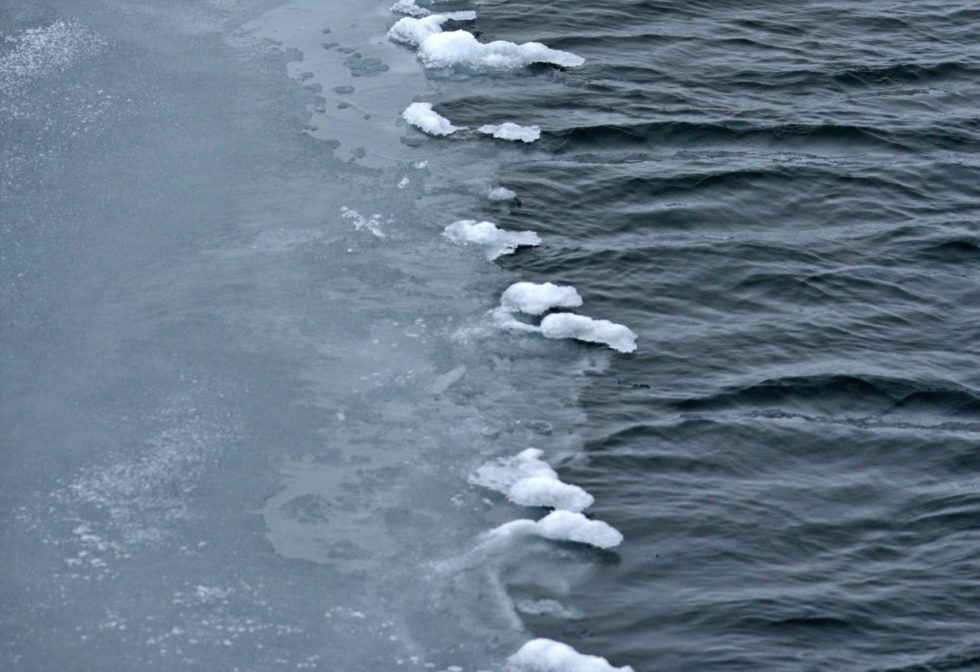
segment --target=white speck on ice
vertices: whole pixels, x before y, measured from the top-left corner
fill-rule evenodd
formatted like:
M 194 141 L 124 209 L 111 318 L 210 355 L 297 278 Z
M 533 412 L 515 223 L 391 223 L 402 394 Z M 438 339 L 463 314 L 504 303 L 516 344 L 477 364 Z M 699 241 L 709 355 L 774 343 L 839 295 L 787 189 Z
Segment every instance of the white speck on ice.
M 382 239 L 387 236 L 381 229 L 382 215 L 376 214 L 369 217 L 365 217 L 358 212 L 346 206 L 342 206 L 340 210 L 343 218 L 351 221 L 354 225 L 355 229 L 359 231 L 365 229 L 375 236 Z

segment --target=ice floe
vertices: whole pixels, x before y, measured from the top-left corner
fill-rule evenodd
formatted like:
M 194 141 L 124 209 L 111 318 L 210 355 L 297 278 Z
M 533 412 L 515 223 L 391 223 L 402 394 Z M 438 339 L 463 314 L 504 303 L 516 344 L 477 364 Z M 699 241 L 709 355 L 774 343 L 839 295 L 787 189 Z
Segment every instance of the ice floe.
M 542 459 L 543 452 L 539 449 L 529 448 L 514 456 L 507 458 L 501 458 L 477 468 L 469 477 L 471 483 L 502 493 L 511 501 L 522 506 L 548 507 L 556 509 L 579 512 L 594 504 L 594 497 L 579 486 L 564 483 L 550 465 Z
M 536 536 L 551 540 L 575 542 L 593 546 L 602 549 L 608 549 L 619 545 L 623 540 L 623 535 L 615 528 L 603 521 L 590 519 L 581 513 L 563 510 L 555 510 L 539 520 L 521 519 L 507 522 L 483 534 L 485 541 L 492 543 L 524 536 Z
M 477 18 L 474 11 L 459 11 L 437 14 L 433 14 L 419 18 L 407 16 L 398 20 L 388 32 L 388 38 L 392 41 L 410 46 L 418 47 L 429 37 L 441 33 L 443 24 L 450 21 L 468 21 Z
M 473 244 L 484 248 L 488 260 L 493 260 L 502 255 L 511 254 L 520 246 L 536 246 L 540 244 L 540 239 L 537 233 L 530 231 L 511 231 L 500 229 L 494 224 L 486 221 L 478 222 L 474 220 L 459 220 L 445 227 L 443 235 L 454 243 L 461 244 Z
M 422 38 L 413 43 L 419 45 L 419 58 L 427 68 L 447 68 L 459 66 L 477 70 L 492 69 L 512 69 L 536 63 L 545 63 L 569 67 L 581 66 L 584 62 L 583 58 L 573 53 L 552 49 L 538 42 L 519 44 L 501 40 L 485 43 L 479 42 L 473 34 L 464 30 L 442 32 L 441 21 L 434 31 L 427 27 L 412 34 Z
M 604 344 L 615 350 L 625 353 L 630 353 L 636 350 L 636 334 L 626 326 L 602 319 L 596 319 L 572 313 L 553 313 L 546 316 L 540 324 L 540 332 L 547 338 L 558 339 L 569 338 L 587 342 Z
M 509 201 L 517 198 L 517 193 L 514 191 L 504 187 L 500 186 L 489 189 L 486 193 L 486 197 L 490 200 L 495 201 Z
M 435 112 L 431 103 L 423 102 L 416 102 L 411 104 L 403 111 L 402 116 L 407 123 L 430 135 L 437 136 L 447 136 L 466 127 L 458 127 L 452 124 L 449 120 Z
M 540 138 L 541 132 L 539 126 L 524 126 L 511 122 L 505 122 L 501 124 L 488 124 L 480 126 L 477 130 L 480 133 L 493 136 L 494 138 L 513 141 L 521 141 L 527 143 L 533 142 Z
M 554 308 L 565 308 L 578 307 L 582 305 L 582 298 L 573 286 L 556 285 L 550 282 L 536 283 L 522 281 L 513 284 L 505 290 L 501 296 L 500 305 L 504 310 L 512 312 L 517 311 L 532 315 L 540 315 Z
M 580 653 L 567 644 L 544 638 L 528 641 L 514 654 L 509 657 L 507 663 L 509 672 L 634 672 L 632 666 L 614 667 L 604 658 Z

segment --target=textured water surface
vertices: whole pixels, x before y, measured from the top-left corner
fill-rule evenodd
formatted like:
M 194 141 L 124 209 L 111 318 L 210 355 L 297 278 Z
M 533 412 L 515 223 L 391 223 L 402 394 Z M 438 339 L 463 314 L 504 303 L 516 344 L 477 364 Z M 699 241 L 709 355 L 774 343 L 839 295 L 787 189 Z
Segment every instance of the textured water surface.
M 478 12 L 465 26 L 482 40 L 535 41 L 585 57 L 582 67 L 535 65 L 506 71 L 424 70 L 411 49 L 388 42 L 389 2 L 222 0 L 164 3 L 44 0 L 0 6 L 0 666 L 10 670 L 503 670 L 508 656 L 531 637 L 547 637 L 639 672 L 695 670 L 968 670 L 980 668 L 980 368 L 980 233 L 980 11 L 970 3 L 583 2 L 461 1 L 437 7 Z M 537 538 L 494 547 L 480 535 L 511 520 L 541 516 L 467 480 L 480 463 L 539 447 L 563 478 L 596 496 L 588 514 L 621 530 L 626 540 L 610 550 Z M 574 284 L 586 301 L 582 313 L 628 325 L 639 336 L 636 353 L 500 330 L 485 314 L 517 280 Z M 436 139 L 406 126 L 399 113 L 414 100 L 427 101 L 459 127 L 510 121 L 542 129 L 534 143 L 497 141 L 468 132 Z M 441 237 L 443 226 L 464 217 L 540 234 L 542 244 L 495 260 Z M 496 185 L 516 191 L 516 201 L 484 198 Z

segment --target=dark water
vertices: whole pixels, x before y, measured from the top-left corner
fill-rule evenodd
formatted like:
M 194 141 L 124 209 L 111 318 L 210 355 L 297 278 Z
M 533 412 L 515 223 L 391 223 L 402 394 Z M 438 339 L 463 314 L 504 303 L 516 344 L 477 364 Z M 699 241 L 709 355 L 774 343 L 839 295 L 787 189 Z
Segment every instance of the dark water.
M 494 2 L 482 7 L 479 25 L 486 38 L 533 39 L 586 56 L 586 67 L 573 71 L 538 70 L 524 79 L 490 79 L 473 88 L 445 86 L 447 116 L 455 120 L 509 115 L 542 125 L 548 156 L 507 164 L 503 183 L 519 190 L 523 206 L 502 220 L 512 228 L 536 227 L 549 243 L 514 262 L 527 277 L 571 282 L 587 295 L 596 313 L 628 324 L 641 335 L 639 351 L 590 381 L 585 393 L 588 461 L 566 474 L 597 495 L 596 514 L 620 527 L 627 539 L 614 562 L 577 594 L 588 618 L 568 628 L 543 620 L 532 629 L 643 670 L 980 670 L 980 560 L 980 434 L 980 305 L 978 215 L 980 211 L 980 10 L 972 3 L 623 2 Z
M 980 94 L 980 9 L 968 2 L 454 2 L 448 7 L 478 11 L 470 29 L 483 40 L 536 41 L 586 57 L 583 68 L 532 67 L 500 73 L 424 73 L 412 53 L 383 39 L 394 20 L 385 2 L 225 0 L 161 3 L 47 0 L 0 5 L 0 457 L 0 668 L 18 672 L 160 670 L 503 670 L 507 656 L 531 637 L 548 637 L 638 671 L 980 671 Z M 535 543 L 447 578 L 441 566 L 469 555 L 480 532 L 529 513 L 466 483 L 474 466 L 530 446 L 542 447 L 563 478 L 596 495 L 589 514 L 621 529 L 626 541 L 610 552 Z M 494 332 L 482 317 L 516 279 L 573 284 L 586 298 L 587 314 L 629 325 L 639 336 L 636 353 Z M 430 101 L 457 125 L 509 120 L 541 125 L 542 138 L 532 145 L 426 138 L 397 120 L 412 98 Z M 443 225 L 460 217 L 492 219 L 505 228 L 536 230 L 544 243 L 492 264 L 439 238 Z M 520 597 L 558 598 L 575 618 L 523 611 L 516 626 L 500 613 Z M 386 238 L 355 229 L 340 207 L 378 215 Z M 519 193 L 516 204 L 489 204 L 480 194 L 498 183 Z

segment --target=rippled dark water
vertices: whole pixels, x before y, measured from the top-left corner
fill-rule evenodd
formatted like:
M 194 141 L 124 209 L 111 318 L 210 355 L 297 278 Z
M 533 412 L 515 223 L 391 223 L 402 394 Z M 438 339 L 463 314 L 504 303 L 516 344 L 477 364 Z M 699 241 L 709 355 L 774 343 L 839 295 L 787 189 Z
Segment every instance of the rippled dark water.
M 149 670 L 509 671 L 507 657 L 534 636 L 551 638 L 639 672 L 980 670 L 980 8 L 969 2 L 616 2 L 493 0 L 438 5 L 478 12 L 471 29 L 481 40 L 536 41 L 586 57 L 583 68 L 530 67 L 506 72 L 425 72 L 413 51 L 386 41 L 390 0 L 225 0 L 158 2 L 41 0 L 0 5 L 0 666 L 19 672 Z M 596 495 L 588 514 L 622 530 L 626 541 L 610 550 L 528 539 L 480 556 L 488 529 L 537 514 L 467 482 L 474 467 L 530 446 L 541 448 L 565 479 Z M 572 284 L 586 297 L 587 314 L 626 324 L 639 335 L 635 354 L 500 331 L 485 316 L 517 279 Z M 399 121 L 411 100 L 430 101 L 458 126 L 509 120 L 543 129 L 535 144 L 426 136 Z M 465 216 L 540 233 L 542 245 L 495 261 L 444 240 L 443 226 Z M 517 192 L 519 202 L 490 203 L 484 195 L 498 183 Z
M 568 477 L 597 494 L 597 513 L 627 534 L 619 562 L 606 567 L 578 597 L 589 616 L 571 628 L 536 622 L 539 631 L 644 670 L 979 670 L 980 417 L 978 227 L 980 208 L 980 12 L 974 3 L 574 2 L 500 2 L 483 6 L 479 26 L 485 38 L 534 39 L 586 56 L 586 67 L 573 71 L 538 70 L 521 79 L 488 78 L 465 93 L 446 85 L 448 116 L 459 121 L 505 115 L 542 124 L 548 155 L 506 165 L 502 182 L 520 190 L 522 205 L 503 220 L 513 228 L 536 227 L 550 243 L 513 263 L 528 276 L 574 283 L 602 316 L 624 322 L 642 335 L 639 351 L 592 380 L 584 399 L 588 415 L 587 466 L 570 467 Z

